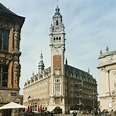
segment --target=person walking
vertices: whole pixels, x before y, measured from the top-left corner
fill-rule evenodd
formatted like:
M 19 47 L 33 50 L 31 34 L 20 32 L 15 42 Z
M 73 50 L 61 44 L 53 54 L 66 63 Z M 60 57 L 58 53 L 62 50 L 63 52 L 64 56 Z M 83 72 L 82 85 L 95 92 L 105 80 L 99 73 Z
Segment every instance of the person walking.
M 20 109 L 18 115 L 19 116 L 26 116 L 25 109 Z
M 28 114 L 28 116 L 35 116 L 34 113 L 34 111 L 33 113 L 31 108 Z
M 73 116 L 76 116 L 77 114 L 75 110 L 73 113 Z
M 110 116 L 115 116 L 115 114 L 113 110 L 111 110 Z

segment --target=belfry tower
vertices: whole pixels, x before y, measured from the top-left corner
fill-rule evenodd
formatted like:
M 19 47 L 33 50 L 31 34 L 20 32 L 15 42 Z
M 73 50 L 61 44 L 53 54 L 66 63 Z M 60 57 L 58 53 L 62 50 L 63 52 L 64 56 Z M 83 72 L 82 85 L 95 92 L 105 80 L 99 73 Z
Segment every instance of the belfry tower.
M 63 110 L 64 108 L 64 102 L 65 102 L 64 98 L 65 92 L 64 87 L 65 89 L 64 80 L 64 61 L 65 45 L 65 33 L 64 28 L 65 28 L 62 22 L 62 16 L 59 11 L 60 11 L 59 7 L 57 6 L 55 10 L 55 14 L 53 16 L 53 23 L 50 28 L 50 39 L 51 55 L 51 82 L 50 87 L 51 85 L 52 91 L 50 93 L 50 98 L 52 102 L 51 104 L 54 106 L 59 106 L 59 104 L 62 106 L 60 106 Z
M 57 8 L 54 10 L 56 11 L 53 17 L 53 26 L 50 27 L 50 38 L 51 54 L 52 61 L 51 68 L 52 66 L 51 71 L 51 73 L 54 74 L 56 69 L 60 69 L 60 70 L 63 75 L 64 71 L 63 68 L 64 60 L 65 44 L 65 35 L 64 28 L 65 28 L 62 22 L 62 16 L 59 11 L 61 10 L 58 8 L 58 5 Z

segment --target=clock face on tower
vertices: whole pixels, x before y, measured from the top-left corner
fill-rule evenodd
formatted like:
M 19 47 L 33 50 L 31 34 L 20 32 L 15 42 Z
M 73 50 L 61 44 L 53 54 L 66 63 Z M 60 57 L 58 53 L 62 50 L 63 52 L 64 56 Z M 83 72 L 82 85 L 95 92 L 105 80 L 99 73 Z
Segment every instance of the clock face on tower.
M 59 49 L 56 49 L 57 54 L 59 51 Z
M 60 53 L 60 48 L 55 48 L 55 50 L 54 50 L 56 55 L 60 55 L 61 51 Z
M 60 53 L 61 49 L 61 46 L 63 45 L 55 45 L 54 47 L 54 51 L 56 55 L 60 55 L 61 51 Z

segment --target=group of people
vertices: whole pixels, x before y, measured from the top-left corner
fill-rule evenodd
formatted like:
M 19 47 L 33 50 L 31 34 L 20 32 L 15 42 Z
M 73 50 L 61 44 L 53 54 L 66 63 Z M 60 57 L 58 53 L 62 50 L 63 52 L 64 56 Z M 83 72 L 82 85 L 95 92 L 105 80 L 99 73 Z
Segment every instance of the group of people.
M 116 111 L 110 110 L 112 111 L 109 111 L 105 109 L 102 111 L 98 110 L 97 112 L 97 110 L 93 110 L 92 114 L 94 115 L 92 116 L 116 116 Z
M 29 110 L 25 111 L 25 109 L 19 109 L 18 116 L 34 116 L 34 112 L 33 114 L 32 110 Z
M 45 111 L 41 111 L 39 114 L 35 112 L 35 113 L 31 111 L 33 110 L 29 110 L 25 111 L 25 109 L 19 109 L 18 114 L 18 116 L 53 116 L 55 114 L 53 112 Z

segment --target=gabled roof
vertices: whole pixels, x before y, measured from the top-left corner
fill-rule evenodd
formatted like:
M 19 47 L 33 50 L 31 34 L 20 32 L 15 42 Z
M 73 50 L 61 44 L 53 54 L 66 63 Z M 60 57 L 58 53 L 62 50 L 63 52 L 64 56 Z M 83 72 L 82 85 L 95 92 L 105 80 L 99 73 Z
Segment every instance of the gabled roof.
M 4 6 L 4 5 L 0 3 L 0 14 L 3 13 L 5 13 L 11 15 L 16 15 L 17 17 L 17 15 Z

